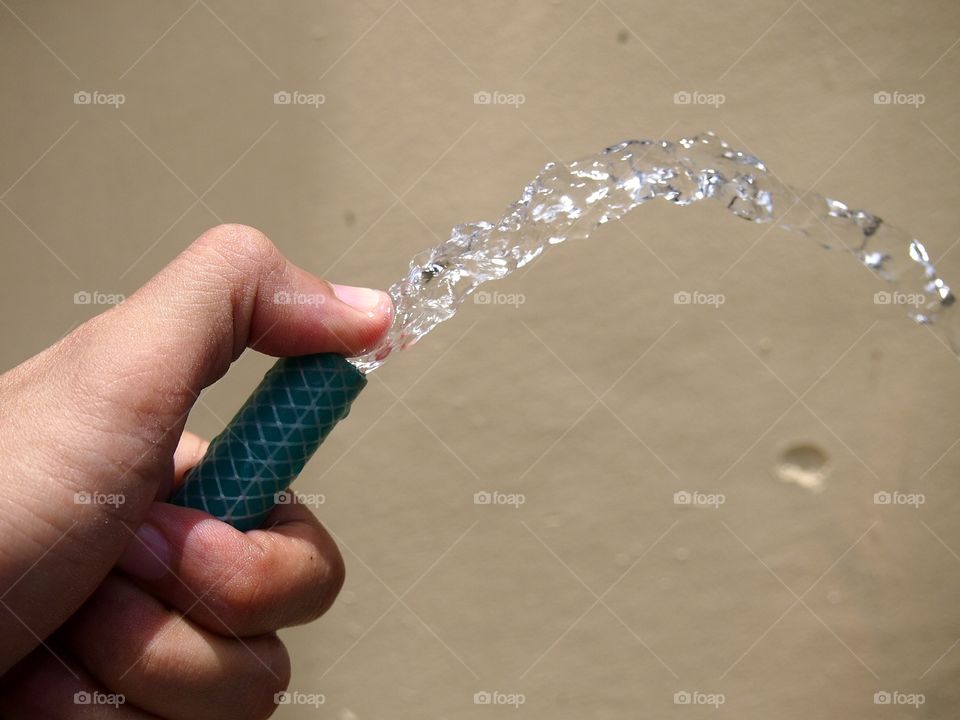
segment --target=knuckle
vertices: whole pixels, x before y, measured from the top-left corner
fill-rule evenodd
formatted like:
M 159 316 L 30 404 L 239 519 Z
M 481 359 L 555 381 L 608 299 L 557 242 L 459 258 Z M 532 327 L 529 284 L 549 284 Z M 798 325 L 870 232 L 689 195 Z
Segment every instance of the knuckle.
M 124 687 L 124 678 L 128 675 L 150 682 L 154 681 L 159 682 L 172 676 L 176 677 L 182 670 L 181 660 L 160 637 L 153 640 L 145 641 L 140 645 L 132 644 L 127 647 L 126 657 L 122 657 L 122 661 L 112 666 L 113 676 L 108 679 L 112 686 Z
M 279 251 L 264 233 L 252 227 L 240 224 L 221 224 L 210 229 L 198 238 L 196 245 L 201 249 L 211 252 L 230 265 L 244 271 L 253 266 L 260 268 L 274 264 L 280 259 Z

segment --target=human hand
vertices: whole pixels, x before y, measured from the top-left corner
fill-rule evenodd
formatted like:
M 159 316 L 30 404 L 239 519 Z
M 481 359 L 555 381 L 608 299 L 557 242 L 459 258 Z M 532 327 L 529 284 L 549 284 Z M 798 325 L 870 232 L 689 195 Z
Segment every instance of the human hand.
M 5 717 L 67 717 L 262 718 L 274 711 L 274 697 L 289 681 L 289 658 L 275 630 L 315 619 L 331 605 L 344 579 L 343 561 L 331 537 L 306 508 L 296 504 L 277 504 L 262 529 L 243 533 L 199 511 L 162 503 L 205 451 L 205 442 L 182 429 L 199 392 L 219 378 L 247 346 L 278 357 L 331 351 L 353 356 L 373 346 L 389 326 L 393 306 L 385 292 L 331 285 L 290 264 L 260 232 L 244 226 L 226 225 L 209 230 L 126 302 L 90 320 L 56 344 L 0 377 L 0 553 L 0 713 Z M 310 303 L 279 304 L 277 294 L 313 298 Z M 76 705 L 75 693 L 87 694 L 95 703 Z M 96 704 L 122 695 L 120 708 Z

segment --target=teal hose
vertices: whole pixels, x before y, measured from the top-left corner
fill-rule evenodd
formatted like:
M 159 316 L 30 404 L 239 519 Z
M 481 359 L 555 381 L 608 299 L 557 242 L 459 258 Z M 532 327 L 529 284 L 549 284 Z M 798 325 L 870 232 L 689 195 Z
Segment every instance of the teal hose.
M 317 354 L 279 360 L 267 373 L 261 383 L 227 426 L 213 441 L 201 462 L 186 475 L 183 485 L 171 499 L 171 503 L 204 511 L 242 531 L 259 528 L 282 492 L 291 484 L 335 425 L 348 414 L 351 404 L 366 384 L 366 377 L 343 357 L 335 354 Z

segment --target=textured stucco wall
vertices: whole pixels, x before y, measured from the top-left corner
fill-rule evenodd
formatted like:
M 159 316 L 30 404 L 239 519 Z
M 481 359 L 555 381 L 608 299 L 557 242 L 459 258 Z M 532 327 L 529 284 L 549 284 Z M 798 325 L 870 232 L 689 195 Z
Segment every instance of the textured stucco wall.
M 648 206 L 582 244 L 558 248 L 497 290 L 525 295 L 521 307 L 468 304 L 461 316 L 383 368 L 297 485 L 327 497 L 319 513 L 342 544 L 349 577 L 339 604 L 316 624 L 284 632 L 296 663 L 292 690 L 325 695 L 322 708 L 283 707 L 279 718 L 566 718 L 689 717 L 706 711 L 718 718 L 953 717 L 960 698 L 960 556 L 957 490 L 960 371 L 936 336 L 872 302 L 879 285 L 847 257 L 704 207 Z M 225 219 L 259 226 L 299 264 L 337 281 L 385 286 L 401 275 L 409 257 L 467 219 L 494 219 L 547 160 L 576 158 L 626 137 L 673 137 L 708 129 L 757 154 L 784 180 L 867 208 L 923 238 L 948 277 L 960 281 L 958 238 L 960 6 L 953 2 L 627 2 L 251 1 L 9 2 L 0 12 L 0 114 L 3 118 L 0 223 L 4 369 L 28 357 L 98 310 L 72 302 L 74 292 L 130 293 L 206 227 Z M 249 355 L 203 397 L 189 424 L 198 433 L 215 435 L 271 361 Z M 773 473 L 780 454 L 797 443 L 816 446 L 829 457 L 829 475 L 820 494 L 781 481 Z M 675 506 L 672 495 L 681 488 L 725 495 L 718 510 Z M 675 691 L 724 693 L 719 711 L 674 705 Z M 82 90 L 125 94 L 120 109 L 74 105 L 73 94 Z M 875 706 L 880 690 L 924 693 L 919 710 Z M 678 290 L 724 293 L 721 309 L 674 305 Z M 475 506 L 473 494 L 485 490 L 524 494 L 521 508 Z M 874 491 L 923 492 L 920 508 L 875 506 Z M 318 108 L 274 105 L 273 93 L 286 90 L 325 94 Z M 474 692 L 523 693 L 520 709 L 474 705 Z M 474 92 L 523 93 L 521 108 L 474 105 Z M 922 107 L 874 105 L 879 90 L 924 94 Z M 723 94 L 719 107 L 674 104 L 681 90 Z

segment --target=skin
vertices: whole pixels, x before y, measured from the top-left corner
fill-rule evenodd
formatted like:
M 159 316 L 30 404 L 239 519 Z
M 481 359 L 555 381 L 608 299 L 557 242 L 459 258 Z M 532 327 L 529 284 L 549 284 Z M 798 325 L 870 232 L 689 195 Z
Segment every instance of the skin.
M 199 511 L 162 503 L 206 450 L 206 441 L 183 431 L 186 417 L 201 390 L 219 379 L 246 347 L 277 357 L 331 351 L 353 356 L 376 344 L 390 325 L 392 306 L 386 293 L 329 284 L 290 264 L 261 232 L 242 225 L 224 225 L 208 231 L 125 302 L 87 322 L 56 344 L 0 377 L 0 594 L 0 715 L 6 718 L 265 718 L 275 710 L 275 694 L 287 688 L 291 662 L 275 630 L 315 620 L 329 608 L 344 581 L 344 563 L 331 537 L 305 507 L 295 504 L 277 505 L 262 529 L 243 533 Z M 120 707 L 75 704 L 75 692 L 123 693 Z M 78 491 L 123 497 L 122 503 L 76 503 Z M 278 292 L 322 297 L 318 303 L 282 304 L 273 301 Z

